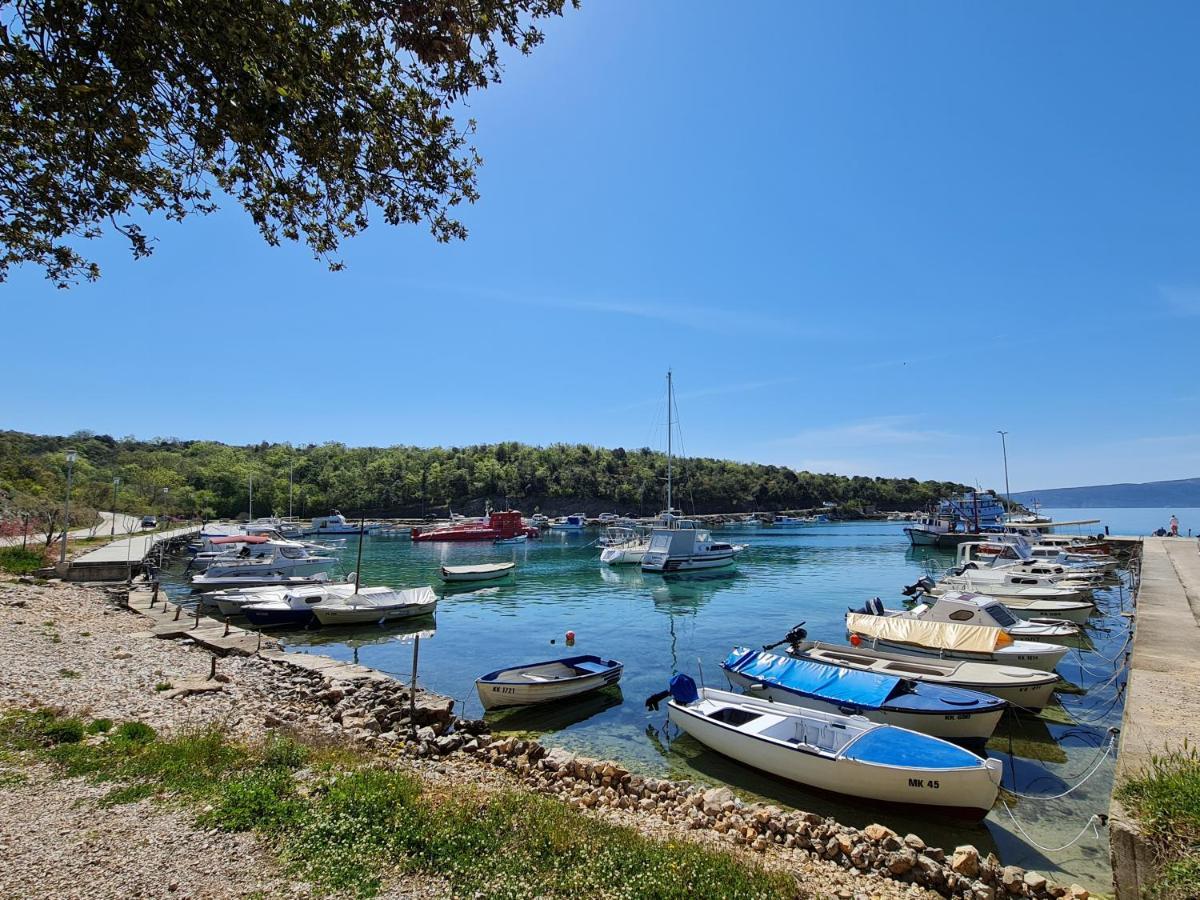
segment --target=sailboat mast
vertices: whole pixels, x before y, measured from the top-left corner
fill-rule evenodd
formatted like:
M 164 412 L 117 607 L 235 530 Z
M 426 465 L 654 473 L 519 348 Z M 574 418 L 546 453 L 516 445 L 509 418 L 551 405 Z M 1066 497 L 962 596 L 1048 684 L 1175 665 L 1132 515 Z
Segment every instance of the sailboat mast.
M 253 522 L 253 476 L 249 475 L 249 488 L 248 511 L 248 520 Z
M 667 511 L 669 512 L 673 509 L 672 500 L 672 433 L 673 429 L 672 412 L 672 373 L 669 368 L 667 375 L 668 393 L 667 397 L 668 415 L 668 462 L 667 485 Z

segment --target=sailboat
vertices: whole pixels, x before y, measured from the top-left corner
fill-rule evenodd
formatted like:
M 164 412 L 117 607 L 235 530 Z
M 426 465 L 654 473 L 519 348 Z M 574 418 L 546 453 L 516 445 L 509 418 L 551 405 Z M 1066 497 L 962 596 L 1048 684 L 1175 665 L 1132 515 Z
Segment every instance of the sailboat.
M 673 444 L 673 373 L 668 369 L 667 378 L 667 463 L 667 508 L 659 517 L 659 524 L 654 527 L 641 559 L 641 567 L 643 572 L 666 573 L 683 572 L 732 565 L 735 555 L 745 547 L 713 539 L 709 530 L 700 528 L 695 521 L 680 518 L 672 506 Z

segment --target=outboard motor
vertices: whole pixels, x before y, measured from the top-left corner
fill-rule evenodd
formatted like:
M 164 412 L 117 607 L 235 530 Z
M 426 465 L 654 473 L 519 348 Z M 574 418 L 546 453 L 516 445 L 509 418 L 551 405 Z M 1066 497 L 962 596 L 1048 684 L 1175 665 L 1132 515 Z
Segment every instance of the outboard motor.
M 805 622 L 801 622 L 790 630 L 781 640 L 771 644 L 763 645 L 763 650 L 768 651 L 784 644 L 787 644 L 794 647 L 807 639 L 808 634 L 806 629 L 804 628 Z
M 646 699 L 645 706 L 648 711 L 657 711 L 659 703 L 669 696 L 676 702 L 685 705 L 695 702 L 700 698 L 694 680 L 689 676 L 683 673 L 678 673 L 670 679 L 668 690 L 657 692 Z
M 879 616 L 885 615 L 885 608 L 883 602 L 879 597 L 868 599 L 862 608 L 850 610 L 854 613 Z

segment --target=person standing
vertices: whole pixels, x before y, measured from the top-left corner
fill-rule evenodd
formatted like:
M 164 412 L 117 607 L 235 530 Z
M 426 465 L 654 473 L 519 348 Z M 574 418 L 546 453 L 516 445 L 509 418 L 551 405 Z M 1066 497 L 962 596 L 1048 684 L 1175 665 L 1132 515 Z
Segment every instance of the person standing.
M 1171 536 L 1178 536 L 1179 530 L 1179 523 L 1177 517 L 1173 514 L 1170 520 L 1170 530 Z

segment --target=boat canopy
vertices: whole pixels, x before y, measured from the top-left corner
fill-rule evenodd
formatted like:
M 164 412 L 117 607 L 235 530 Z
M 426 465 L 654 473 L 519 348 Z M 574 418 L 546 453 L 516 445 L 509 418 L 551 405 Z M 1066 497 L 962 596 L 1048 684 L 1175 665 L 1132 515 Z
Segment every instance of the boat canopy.
M 902 680 L 893 676 L 865 672 L 838 666 L 779 656 L 765 652 L 738 648 L 733 651 L 723 664 L 723 668 L 785 688 L 829 700 L 865 708 L 878 708 L 888 700 Z
M 252 544 L 256 544 L 268 542 L 270 538 L 263 535 L 255 535 L 240 534 L 236 535 L 229 535 L 211 538 L 210 543 L 215 544 L 243 543 Z
M 1013 641 L 1001 628 L 989 626 L 924 621 L 896 616 L 879 616 L 857 613 L 848 613 L 846 617 L 848 631 L 872 638 L 919 645 L 946 650 L 987 653 L 993 652 L 998 648 L 1009 644 Z

